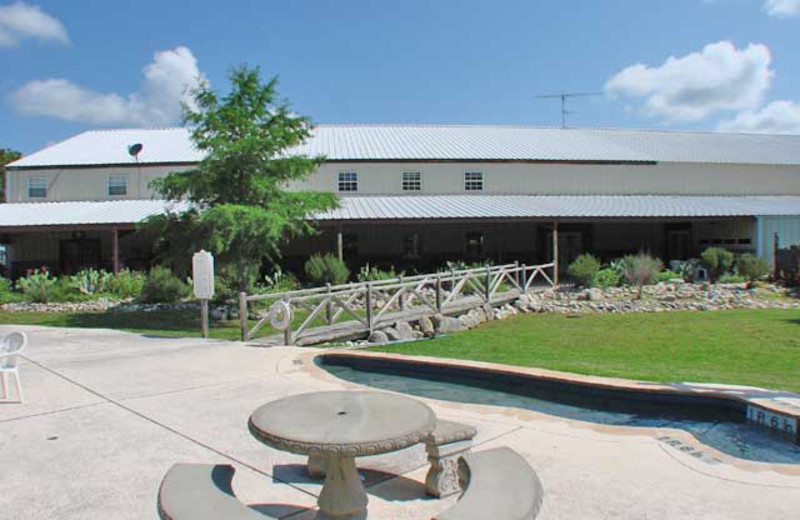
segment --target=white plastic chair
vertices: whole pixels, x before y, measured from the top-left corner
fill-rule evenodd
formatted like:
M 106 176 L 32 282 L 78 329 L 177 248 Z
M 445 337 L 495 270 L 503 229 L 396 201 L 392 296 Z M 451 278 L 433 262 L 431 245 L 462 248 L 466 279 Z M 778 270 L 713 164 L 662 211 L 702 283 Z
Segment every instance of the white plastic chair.
M 27 336 L 21 332 L 15 332 L 6 336 L 0 340 L 0 378 L 2 382 L 3 401 L 9 402 L 8 387 L 8 374 L 14 375 L 18 398 L 18 402 L 23 403 L 23 394 L 21 386 L 17 363 L 17 357 L 27 344 Z

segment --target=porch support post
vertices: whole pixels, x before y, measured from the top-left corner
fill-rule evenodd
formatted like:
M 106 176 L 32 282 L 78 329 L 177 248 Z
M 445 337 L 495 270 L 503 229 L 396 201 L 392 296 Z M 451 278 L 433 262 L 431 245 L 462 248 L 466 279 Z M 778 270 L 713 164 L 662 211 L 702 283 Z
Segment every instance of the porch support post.
M 342 230 L 340 227 L 337 231 L 337 255 L 339 260 L 343 262 L 343 235 Z
M 112 259 L 113 271 L 115 275 L 119 274 L 119 234 L 117 228 L 112 228 Z
M 552 238 L 553 242 L 552 246 L 553 252 L 553 261 L 554 265 L 553 272 L 553 279 L 554 285 L 558 285 L 559 281 L 559 239 L 558 235 L 559 225 L 558 221 L 554 221 L 553 225 L 553 229 Z

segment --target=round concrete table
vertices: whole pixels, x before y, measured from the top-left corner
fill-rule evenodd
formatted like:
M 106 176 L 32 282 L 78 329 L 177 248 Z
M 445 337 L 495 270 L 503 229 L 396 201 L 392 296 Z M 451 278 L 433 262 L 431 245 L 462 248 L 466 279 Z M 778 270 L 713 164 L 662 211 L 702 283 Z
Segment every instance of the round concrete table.
M 325 479 L 318 501 L 319 511 L 317 518 L 354 519 L 366 516 L 367 496 L 356 469 L 354 457 L 380 454 L 399 450 L 423 441 L 434 429 L 436 420 L 433 411 L 425 404 L 406 397 L 385 393 L 361 391 L 333 391 L 301 394 L 270 402 L 258 408 L 251 416 L 248 423 L 250 431 L 259 441 L 280 450 L 313 457 L 322 457 L 326 460 Z

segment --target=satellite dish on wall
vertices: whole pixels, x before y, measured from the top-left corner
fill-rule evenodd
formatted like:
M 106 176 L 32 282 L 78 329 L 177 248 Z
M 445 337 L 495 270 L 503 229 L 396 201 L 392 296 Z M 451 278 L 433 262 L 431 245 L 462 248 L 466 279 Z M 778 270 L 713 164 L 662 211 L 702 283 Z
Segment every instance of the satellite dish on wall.
M 128 151 L 129 155 L 133 157 L 138 159 L 138 155 L 142 152 L 143 148 L 143 146 L 141 143 L 137 143 L 132 145 L 128 146 Z

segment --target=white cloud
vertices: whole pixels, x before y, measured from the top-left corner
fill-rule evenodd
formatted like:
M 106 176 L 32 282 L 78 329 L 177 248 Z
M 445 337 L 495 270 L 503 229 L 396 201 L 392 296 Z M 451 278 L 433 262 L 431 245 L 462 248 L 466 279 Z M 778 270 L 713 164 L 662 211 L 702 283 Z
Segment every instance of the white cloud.
M 771 102 L 761 109 L 756 111 L 744 111 L 738 114 L 735 118 L 721 122 L 718 126 L 718 130 L 726 132 L 791 134 L 800 134 L 800 105 L 790 101 L 783 100 Z
M 76 84 L 66 79 L 48 79 L 31 81 L 12 93 L 10 100 L 15 109 L 24 114 L 48 116 L 70 121 L 98 124 L 113 124 L 154 126 L 170 124 L 179 120 L 181 115 L 181 102 L 190 102 L 190 91 L 204 80 L 191 49 L 182 46 L 171 50 L 155 52 L 153 62 L 143 68 L 144 80 L 138 92 L 125 96 L 115 93 L 99 93 Z
M 36 38 L 42 40 L 53 40 L 63 44 L 69 44 L 69 39 L 66 29 L 58 19 L 44 12 L 37 6 L 29 5 L 21 2 L 17 2 L 9 5 L 0 6 L 0 47 L 13 47 L 19 45 L 21 40 L 25 38 Z
M 731 42 L 722 41 L 706 45 L 701 51 L 678 57 L 669 57 L 661 66 L 653 67 L 643 64 L 632 65 L 619 72 L 606 83 L 605 89 L 608 95 L 644 99 L 643 112 L 649 115 L 663 117 L 671 121 L 695 121 L 704 119 L 715 112 L 724 111 L 754 110 L 759 107 L 775 73 L 769 68 L 771 60 L 769 49 L 765 45 L 751 44 L 739 51 Z
M 766 0 L 764 4 L 764 9 L 768 15 L 775 17 L 788 17 L 798 15 L 800 15 L 800 0 Z

